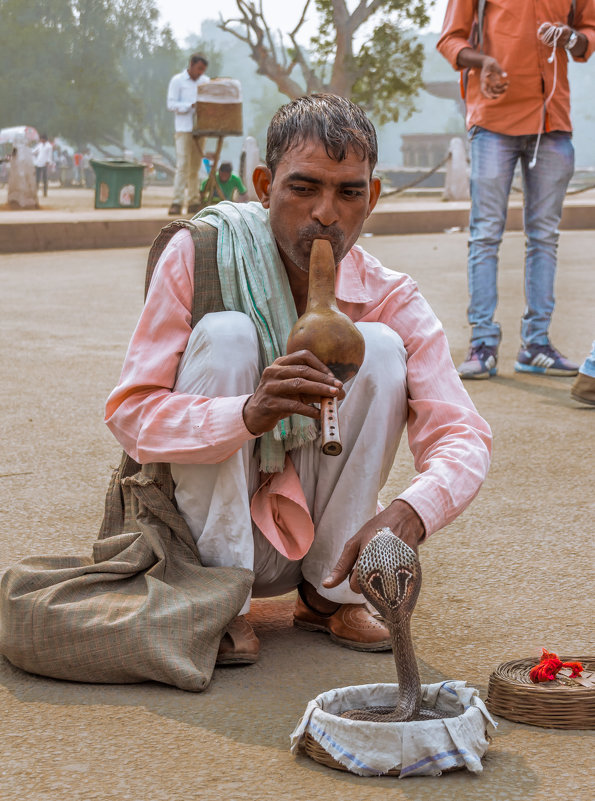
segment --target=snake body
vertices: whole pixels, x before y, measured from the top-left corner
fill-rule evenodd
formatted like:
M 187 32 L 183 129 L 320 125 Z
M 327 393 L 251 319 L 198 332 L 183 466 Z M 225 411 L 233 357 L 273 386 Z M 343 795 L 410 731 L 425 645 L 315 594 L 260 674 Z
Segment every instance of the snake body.
M 343 712 L 342 717 L 359 720 L 395 722 L 444 717 L 438 710 L 422 709 L 420 678 L 411 635 L 410 621 L 421 587 L 421 567 L 416 553 L 388 528 L 380 529 L 360 554 L 356 567 L 357 578 L 363 594 L 383 617 L 390 631 L 398 681 L 398 699 L 395 707 L 373 707 Z

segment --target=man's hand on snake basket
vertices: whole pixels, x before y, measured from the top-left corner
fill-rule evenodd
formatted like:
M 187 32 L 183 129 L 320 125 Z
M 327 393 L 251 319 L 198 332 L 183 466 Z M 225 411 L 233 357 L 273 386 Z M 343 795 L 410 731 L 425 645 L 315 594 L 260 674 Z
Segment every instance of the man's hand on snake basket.
M 345 396 L 342 383 L 333 374 L 314 354 L 307 350 L 301 350 L 278 358 L 263 371 L 260 381 L 255 391 L 244 404 L 243 413 L 244 422 L 249 431 L 256 436 L 273 429 L 277 422 L 295 413 L 316 419 L 320 418 L 320 409 L 311 404 L 319 403 L 321 397 L 335 397 L 339 400 Z
M 361 552 L 381 528 L 387 527 L 417 553 L 419 543 L 425 535 L 425 531 L 422 521 L 412 507 L 404 501 L 397 499 L 391 503 L 388 507 L 369 521 L 347 542 L 337 563 L 328 577 L 324 579 L 323 586 L 330 588 L 336 587 L 349 576 L 349 585 L 354 592 L 361 592 L 354 567 Z

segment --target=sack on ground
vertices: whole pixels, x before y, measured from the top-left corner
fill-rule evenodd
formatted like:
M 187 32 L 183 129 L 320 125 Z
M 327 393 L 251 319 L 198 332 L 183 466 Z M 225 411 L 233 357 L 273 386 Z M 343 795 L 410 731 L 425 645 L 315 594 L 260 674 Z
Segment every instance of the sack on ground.
M 242 568 L 213 568 L 201 566 L 194 539 L 173 501 L 173 484 L 167 465 L 149 465 L 142 469 L 126 456 L 114 475 L 106 501 L 106 512 L 100 534 L 90 557 L 31 557 L 6 570 L 0 583 L 0 652 L 16 666 L 30 672 L 60 679 L 104 683 L 126 683 L 154 680 L 192 691 L 204 690 L 210 681 L 222 632 L 240 610 L 253 581 L 253 572 Z

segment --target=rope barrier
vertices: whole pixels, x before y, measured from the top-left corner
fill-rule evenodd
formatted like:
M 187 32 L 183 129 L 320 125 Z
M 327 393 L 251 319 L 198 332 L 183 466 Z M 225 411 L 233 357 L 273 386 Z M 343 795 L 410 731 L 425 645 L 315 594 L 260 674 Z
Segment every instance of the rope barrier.
M 381 192 L 381 199 L 391 195 L 396 195 L 416 186 L 421 183 L 436 172 L 439 169 L 446 164 L 451 157 L 450 151 L 444 159 L 430 170 L 406 185 L 393 189 L 388 190 L 385 192 Z
M 595 184 L 588 184 L 588 185 L 575 189 L 571 190 L 567 190 L 566 196 L 571 195 L 579 194 L 583 192 L 595 189 Z M 521 194 L 524 192 L 523 188 L 512 184 L 511 191 Z
M 582 192 L 590 190 L 595 189 L 595 184 L 591 184 L 577 189 L 571 190 L 566 193 L 568 195 L 572 195 L 582 193 Z

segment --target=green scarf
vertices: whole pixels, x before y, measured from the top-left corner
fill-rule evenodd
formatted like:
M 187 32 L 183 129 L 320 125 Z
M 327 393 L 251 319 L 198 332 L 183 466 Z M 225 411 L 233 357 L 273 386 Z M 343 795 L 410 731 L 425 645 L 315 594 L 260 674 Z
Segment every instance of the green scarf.
M 238 204 L 225 201 L 201 211 L 194 219 L 199 218 L 218 229 L 217 260 L 223 301 L 226 309 L 240 311 L 249 316 L 257 330 L 262 364 L 266 367 L 286 352 L 286 344 L 290 331 L 298 318 L 287 275 L 269 224 L 268 212 L 257 202 Z M 285 452 L 316 439 L 318 432 L 315 421 L 301 415 L 293 415 L 280 421 L 271 432 L 267 432 L 260 437 L 260 470 L 267 473 L 282 472 L 285 461 Z

